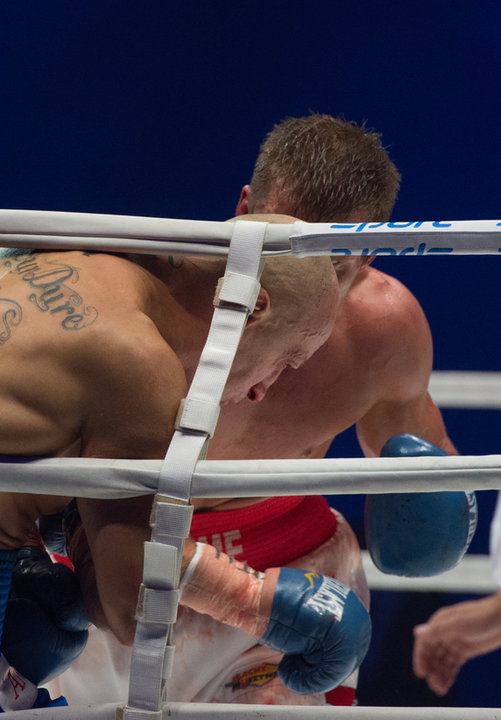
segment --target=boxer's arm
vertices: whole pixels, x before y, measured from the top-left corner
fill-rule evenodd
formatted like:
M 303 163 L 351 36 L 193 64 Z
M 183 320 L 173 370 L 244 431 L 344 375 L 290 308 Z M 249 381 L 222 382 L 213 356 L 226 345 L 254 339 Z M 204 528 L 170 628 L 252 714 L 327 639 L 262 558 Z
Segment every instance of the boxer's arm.
M 356 425 L 357 436 L 364 454 L 370 457 L 377 457 L 388 439 L 397 434 L 410 433 L 426 439 L 451 454 L 457 454 L 448 436 L 439 410 L 428 393 L 428 388 L 433 365 L 433 346 L 431 333 L 427 319 L 417 300 L 408 289 L 394 278 L 385 275 L 385 298 L 378 292 L 373 301 L 381 306 L 376 338 L 380 349 L 370 369 L 373 393 L 372 401 Z
M 163 458 L 172 434 L 179 401 L 186 393 L 186 382 L 183 370 L 176 356 L 154 330 L 149 333 L 136 331 L 136 339 L 129 326 L 124 340 L 124 328 L 117 328 L 119 338 L 113 337 L 101 354 L 101 358 L 94 370 L 96 376 L 89 379 L 88 405 L 82 435 L 82 455 L 90 457 L 143 458 Z M 111 630 L 122 643 L 129 644 L 133 641 L 135 623 L 134 619 L 138 590 L 142 577 L 144 542 L 150 538 L 149 519 L 152 495 L 122 500 L 77 499 L 95 570 L 96 587 L 106 622 Z
M 395 435 L 407 432 L 429 440 L 450 454 L 457 454 L 457 450 L 448 436 L 439 408 L 435 404 L 427 391 L 423 390 L 418 397 L 384 400 L 377 403 L 362 417 L 356 425 L 356 434 L 365 457 L 378 457 L 382 448 L 389 438 Z M 315 458 L 324 458 L 332 440 L 329 440 L 315 448 L 308 457 Z
M 450 454 L 458 454 L 448 435 L 440 412 L 427 391 L 424 391 L 417 397 L 381 401 L 374 405 L 371 409 L 356 425 L 357 438 L 366 457 L 377 457 L 387 440 L 397 434 L 408 433 L 425 438 Z
M 200 613 L 208 614 L 217 620 L 252 635 L 261 643 L 266 644 L 284 654 L 278 669 L 281 680 L 289 689 L 306 694 L 326 692 L 341 684 L 361 663 L 367 651 L 370 640 L 371 628 L 369 615 L 358 597 L 342 583 L 318 573 L 290 568 L 270 568 L 264 573 L 256 572 L 246 564 L 235 561 L 211 546 L 198 543 L 196 552 L 183 577 L 181 585 L 181 603 Z

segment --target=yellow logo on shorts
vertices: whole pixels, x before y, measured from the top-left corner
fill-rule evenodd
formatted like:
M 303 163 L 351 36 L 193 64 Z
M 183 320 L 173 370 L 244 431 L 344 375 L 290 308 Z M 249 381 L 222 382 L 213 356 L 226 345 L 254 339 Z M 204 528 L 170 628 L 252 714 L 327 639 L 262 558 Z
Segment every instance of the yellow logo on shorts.
M 231 687 L 233 691 L 250 687 L 261 687 L 272 681 L 277 675 L 278 665 L 272 664 L 263 664 L 232 677 L 231 681 L 224 686 L 227 687 Z

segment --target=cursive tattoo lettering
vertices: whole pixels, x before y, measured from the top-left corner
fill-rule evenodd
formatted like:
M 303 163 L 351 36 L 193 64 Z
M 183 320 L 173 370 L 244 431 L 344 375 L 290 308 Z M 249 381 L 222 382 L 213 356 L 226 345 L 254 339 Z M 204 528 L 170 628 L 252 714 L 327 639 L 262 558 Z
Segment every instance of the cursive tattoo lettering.
M 16 302 L 10 299 L 4 298 L 0 298 L 0 344 L 5 344 L 10 338 L 12 334 L 12 328 L 18 326 L 22 319 L 22 310 L 20 305 Z
M 27 298 L 42 312 L 46 312 L 59 318 L 62 329 L 78 330 L 86 327 L 94 323 L 98 315 L 97 308 L 86 306 L 82 297 L 76 290 L 68 286 L 68 282 L 74 284 L 79 280 L 78 268 L 58 262 L 52 262 L 45 258 L 43 267 L 37 254 L 23 257 L 15 265 L 15 271 L 28 286 L 33 290 Z

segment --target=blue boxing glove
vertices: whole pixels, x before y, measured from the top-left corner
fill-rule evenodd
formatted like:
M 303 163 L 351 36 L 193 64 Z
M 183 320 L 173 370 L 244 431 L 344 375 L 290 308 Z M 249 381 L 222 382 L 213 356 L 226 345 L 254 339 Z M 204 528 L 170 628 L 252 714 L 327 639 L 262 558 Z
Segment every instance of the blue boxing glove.
M 43 550 L 29 547 L 20 549 L 13 573 L 10 598 L 6 610 L 1 647 L 2 659 L 0 663 L 0 705 L 4 710 L 35 707 L 34 703 L 60 704 L 60 700 L 52 701 L 41 694 L 37 686 L 60 674 L 81 654 L 87 642 L 89 621 L 84 610 L 78 584 L 71 570 L 63 565 L 53 562 Z
M 279 677 L 288 688 L 298 693 L 307 694 L 325 693 L 341 684 L 361 663 L 369 646 L 371 631 L 370 617 L 364 606 L 354 593 L 338 581 L 320 574 L 291 568 L 271 568 L 262 573 L 254 571 L 245 564 L 231 559 L 211 546 L 198 542 L 196 552 L 182 579 L 180 601 L 183 605 L 248 633 L 259 641 L 284 654 L 278 669 Z
M 27 699 L 19 694 L 19 689 L 16 689 L 16 683 L 20 681 L 24 691 L 26 685 L 25 681 L 16 676 L 17 673 L 9 671 L 8 680 L 8 684 L 13 685 L 14 690 L 12 694 L 13 700 L 12 706 L 6 706 L 5 710 L 0 707 L 0 714 L 10 710 L 35 709 L 68 706 L 68 703 L 65 697 L 61 696 L 55 699 L 51 698 L 48 691 L 44 688 L 36 689 L 36 693 L 33 695 L 34 699 L 28 706 L 21 701 Z M 0 695 L 2 693 L 0 688 Z
M 38 523 L 39 525 L 39 531 L 45 546 L 49 552 L 62 556 L 67 555 L 66 546 L 66 541 L 63 524 L 63 511 L 55 514 L 40 516 Z
M 315 573 L 288 568 L 281 568 L 276 585 L 269 625 L 259 641 L 286 654 L 279 664 L 278 673 L 285 686 L 299 693 L 306 694 L 324 693 L 339 685 L 358 668 L 365 656 L 369 646 L 371 634 L 371 625 L 368 613 L 358 597 L 347 587 L 332 578 Z
M 59 630 L 78 632 L 87 630 L 90 621 L 85 610 L 79 584 L 73 572 L 66 566 L 61 563 L 53 562 L 46 552 L 36 547 L 24 547 L 19 550 L 12 578 L 11 597 L 30 600 L 39 605 L 41 609 L 51 617 Z
M 367 497 L 365 515 L 365 532 L 368 551 L 376 567 L 384 573 L 412 577 L 423 577 L 437 575 L 451 569 L 459 563 L 469 546 L 476 529 L 477 519 L 477 506 L 474 492 L 441 491 L 428 493 L 398 493 L 371 495 Z M 401 434 L 390 438 L 381 451 L 381 457 L 402 457 L 443 456 L 449 454 L 432 443 L 410 434 Z
M 77 528 L 81 522 L 76 500 L 73 498 L 62 512 L 50 515 L 42 515 L 39 519 L 39 531 L 45 546 L 51 552 L 63 556 L 68 556 L 69 545 L 71 547 L 71 540 Z

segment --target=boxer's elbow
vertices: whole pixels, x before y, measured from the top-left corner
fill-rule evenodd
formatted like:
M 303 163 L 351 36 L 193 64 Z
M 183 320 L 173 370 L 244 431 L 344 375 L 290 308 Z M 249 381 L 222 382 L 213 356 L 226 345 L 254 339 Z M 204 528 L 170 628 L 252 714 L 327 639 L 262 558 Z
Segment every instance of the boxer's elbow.
M 94 565 L 90 563 L 77 568 L 76 572 L 83 594 L 86 611 L 92 623 L 99 629 L 114 635 L 122 645 L 133 645 L 136 622 L 135 618 L 136 608 L 136 603 L 132 593 L 128 600 L 125 596 L 113 598 L 110 596 L 101 598 L 97 588 Z
M 108 608 L 104 616 L 96 618 L 99 622 L 104 622 L 105 627 L 98 625 L 101 629 L 105 629 L 112 633 L 120 643 L 127 646 L 131 646 L 134 641 L 136 627 L 135 608 L 127 604 L 121 603 L 117 603 L 112 608 Z

